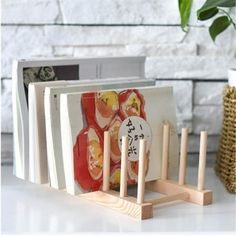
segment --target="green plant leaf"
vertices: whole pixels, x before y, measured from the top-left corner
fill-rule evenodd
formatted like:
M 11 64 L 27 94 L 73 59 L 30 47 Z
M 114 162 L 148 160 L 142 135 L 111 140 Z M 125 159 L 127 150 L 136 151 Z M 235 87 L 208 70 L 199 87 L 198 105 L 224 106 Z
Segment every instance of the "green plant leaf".
M 215 2 L 219 2 L 218 5 L 220 7 L 225 7 L 229 8 L 234 7 L 236 6 L 236 1 L 234 0 L 219 0 Z
M 190 14 L 191 12 L 192 0 L 180 0 L 178 1 L 179 5 L 179 9 L 181 20 L 181 27 L 184 32 L 188 31 L 187 30 L 187 26 L 189 21 Z
M 227 16 L 221 16 L 214 20 L 212 24 L 209 28 L 209 32 L 211 37 L 214 42 L 216 38 L 220 33 L 221 33 L 228 28 L 231 23 L 231 22 Z
M 215 15 L 219 12 L 218 8 L 214 7 L 215 8 L 211 8 L 211 9 L 199 12 L 197 12 L 198 15 L 198 19 L 202 21 L 209 19 Z
M 203 10 L 207 10 L 211 8 L 218 7 L 226 7 L 230 8 L 236 6 L 236 1 L 234 0 L 206 0 L 206 2 L 204 4 L 201 8 Z
M 197 12 L 197 16 L 199 20 L 205 20 L 210 18 L 214 16 L 214 15 L 218 13 L 216 11 L 217 7 L 225 7 L 229 8 L 234 7 L 236 6 L 236 1 L 234 0 L 206 0 L 206 1 L 203 5 Z

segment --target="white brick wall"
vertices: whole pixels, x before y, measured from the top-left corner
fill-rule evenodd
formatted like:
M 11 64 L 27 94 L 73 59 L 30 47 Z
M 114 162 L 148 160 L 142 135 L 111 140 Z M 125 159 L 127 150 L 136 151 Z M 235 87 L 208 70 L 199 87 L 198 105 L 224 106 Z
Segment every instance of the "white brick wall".
M 173 85 L 176 98 L 178 123 L 179 129 L 184 126 L 188 126 L 192 134 L 190 152 L 196 152 L 198 141 L 197 135 L 202 129 L 206 129 L 211 135 L 209 139 L 210 146 L 209 151 L 213 152 L 217 150 L 217 145 L 221 126 L 222 112 L 222 93 L 223 87 L 227 81 L 227 69 L 236 65 L 236 34 L 232 27 L 218 38 L 216 44 L 211 41 L 208 31 L 209 22 L 198 22 L 194 13 L 191 15 L 190 26 L 190 31 L 186 33 L 182 32 L 179 25 L 178 0 L 171 0 L 167 1 L 159 0 L 73 0 L 2 0 L 2 87 L 2 132 L 12 132 L 11 93 L 11 70 L 12 60 L 16 58 L 71 56 L 79 57 L 88 56 L 108 56 L 143 55 L 147 56 L 146 69 L 146 78 L 156 78 L 159 85 Z M 193 10 L 201 6 L 204 0 L 194 1 Z

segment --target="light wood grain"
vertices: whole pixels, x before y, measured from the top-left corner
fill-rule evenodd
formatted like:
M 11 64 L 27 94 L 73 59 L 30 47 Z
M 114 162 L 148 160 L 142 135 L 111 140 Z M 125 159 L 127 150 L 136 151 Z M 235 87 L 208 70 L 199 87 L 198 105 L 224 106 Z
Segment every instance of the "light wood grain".
M 121 161 L 121 167 L 120 184 L 120 197 L 125 197 L 127 194 L 127 171 L 128 153 L 128 138 L 127 136 L 123 136 L 122 139 L 122 144 Z
M 207 133 L 206 131 L 202 131 L 201 134 L 200 139 L 200 143 L 199 160 L 198 177 L 198 183 L 197 187 L 199 191 L 203 190 L 204 189 L 205 175 L 206 156 L 207 146 Z
M 172 194 L 174 195 L 165 196 L 160 198 L 148 200 L 148 202 L 152 203 L 154 205 L 161 204 L 173 201 L 182 200 L 186 200 L 189 196 L 190 195 L 186 192 L 181 192 L 183 193 Z
M 167 180 L 168 174 L 169 143 L 170 133 L 170 129 L 169 125 L 164 125 L 163 132 L 163 142 L 162 165 L 162 172 L 161 179 L 145 183 L 145 167 L 146 145 L 146 140 L 140 140 L 139 147 L 139 162 L 137 195 L 137 199 L 133 197 L 127 196 L 127 161 L 128 157 L 127 153 L 128 149 L 128 141 L 127 137 L 122 137 L 121 169 L 121 177 L 120 182 L 121 184 L 120 193 L 109 190 L 110 157 L 110 137 L 109 132 L 104 132 L 104 152 L 103 181 L 103 191 L 99 191 L 82 194 L 79 195 L 80 197 L 121 212 L 138 219 L 145 219 L 153 217 L 153 205 L 156 205 L 178 200 L 182 200 L 201 205 L 207 205 L 212 203 L 213 195 L 211 190 L 203 190 L 204 186 L 207 140 L 207 132 L 201 132 L 199 162 L 198 185 L 197 187 L 185 184 L 186 163 L 187 153 L 188 129 L 182 129 L 181 147 L 180 170 L 178 182 Z M 167 195 L 160 198 L 152 199 L 147 202 L 144 202 L 144 195 L 145 187 L 150 190 Z
M 102 187 L 103 191 L 108 191 L 109 189 L 110 170 L 110 135 L 108 131 L 105 131 L 104 134 L 104 144 L 103 161 L 103 185 Z
M 151 181 L 146 183 L 146 189 L 153 191 L 154 191 L 167 195 L 171 195 L 186 192 L 189 194 L 189 197 L 186 201 L 201 205 L 207 205 L 212 203 L 212 191 L 208 190 L 200 191 L 198 191 L 197 187 L 189 185 L 178 185 L 178 183 L 174 181 L 170 180 L 163 180 L 159 179 L 161 180 Z
M 179 175 L 179 181 L 178 179 L 179 185 L 181 185 L 185 184 L 186 168 L 187 151 L 188 135 L 188 128 L 183 128 L 181 134 L 181 147 L 180 158 Z
M 124 214 L 128 215 L 137 219 L 144 219 L 151 218 L 153 215 L 153 211 L 152 204 L 150 203 L 137 204 L 136 202 L 136 198 L 130 197 L 128 197 L 120 198 L 118 192 L 112 191 L 111 190 L 106 192 L 101 191 L 91 192 L 90 193 L 80 194 L 79 197 L 89 200 L 101 205 L 105 206 L 109 208 L 120 212 Z
M 145 139 L 141 139 L 139 145 L 139 162 L 138 175 L 138 179 L 137 196 L 137 202 L 138 204 L 142 204 L 144 200 L 145 182 L 145 165 L 146 147 L 146 141 Z
M 162 155 L 162 164 L 161 179 L 166 180 L 168 177 L 168 164 L 169 152 L 169 148 L 170 132 L 170 128 L 169 124 L 165 124 L 163 128 L 163 138 Z

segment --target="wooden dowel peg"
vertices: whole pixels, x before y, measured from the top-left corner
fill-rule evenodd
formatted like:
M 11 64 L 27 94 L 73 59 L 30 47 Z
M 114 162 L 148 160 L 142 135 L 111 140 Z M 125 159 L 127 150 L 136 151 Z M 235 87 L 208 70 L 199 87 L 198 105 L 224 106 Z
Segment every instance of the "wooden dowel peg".
M 163 138 L 162 155 L 162 165 L 161 178 L 162 180 L 166 180 L 168 176 L 168 164 L 169 152 L 169 148 L 170 132 L 170 128 L 169 124 L 165 124 L 163 128 Z
M 110 135 L 108 131 L 105 131 L 104 134 L 104 144 L 103 161 L 103 185 L 102 187 L 103 191 L 107 191 L 109 190 L 110 170 Z
M 179 185 L 183 185 L 185 184 L 186 168 L 187 151 L 188 135 L 188 128 L 182 128 L 181 137 L 181 142 L 180 159 L 179 174 L 179 178 L 178 183 Z
M 205 173 L 206 158 L 207 146 L 207 132 L 205 131 L 201 131 L 200 140 L 199 160 L 198 177 L 198 183 L 197 188 L 200 192 L 201 191 L 204 189 Z
M 139 145 L 139 161 L 138 176 L 138 180 L 137 197 L 137 202 L 138 204 L 142 204 L 144 200 L 145 182 L 145 165 L 146 147 L 146 141 L 145 139 L 141 139 Z
M 128 138 L 127 136 L 123 136 L 122 139 L 122 143 L 121 150 L 122 148 L 121 157 L 121 168 L 120 185 L 120 197 L 124 197 L 127 196 L 127 171 L 128 153 Z

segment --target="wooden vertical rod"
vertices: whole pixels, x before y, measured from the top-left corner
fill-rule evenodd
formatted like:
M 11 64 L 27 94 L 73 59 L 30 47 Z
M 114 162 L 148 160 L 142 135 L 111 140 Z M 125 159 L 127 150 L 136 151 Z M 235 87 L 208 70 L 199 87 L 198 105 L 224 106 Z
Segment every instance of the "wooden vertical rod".
M 207 132 L 205 131 L 201 131 L 200 142 L 199 160 L 198 177 L 198 183 L 197 188 L 200 192 L 201 191 L 204 189 L 205 171 L 206 160 L 207 144 Z
M 104 145 L 103 162 L 103 183 L 102 190 L 104 191 L 108 191 L 109 189 L 110 171 L 110 136 L 109 131 L 105 131 L 104 134 Z
M 127 196 L 127 170 L 128 152 L 128 138 L 127 136 L 123 136 L 122 139 L 122 144 L 121 161 L 121 168 L 120 185 L 120 197 L 124 197 Z
M 169 146 L 170 132 L 170 128 L 169 124 L 165 124 L 163 128 L 163 138 L 162 155 L 162 165 L 161 178 L 162 180 L 166 180 L 168 176 L 168 166 L 169 150 Z
M 145 182 L 145 165 L 146 147 L 146 141 L 145 139 L 141 139 L 139 145 L 139 160 L 138 177 L 138 181 L 137 198 L 137 202 L 138 204 L 142 204 L 144 200 Z
M 181 137 L 181 146 L 180 159 L 179 174 L 179 178 L 178 183 L 179 185 L 183 185 L 185 184 L 186 168 L 187 151 L 188 135 L 188 128 L 182 128 Z

